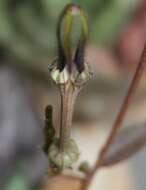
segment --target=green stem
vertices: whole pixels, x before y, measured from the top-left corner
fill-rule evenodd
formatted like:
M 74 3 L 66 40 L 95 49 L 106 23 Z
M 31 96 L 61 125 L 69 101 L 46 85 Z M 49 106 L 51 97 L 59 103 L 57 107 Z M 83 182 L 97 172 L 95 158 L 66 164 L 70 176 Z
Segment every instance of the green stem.
M 63 151 L 64 145 L 70 138 L 71 134 L 72 121 L 74 108 L 75 101 L 78 93 L 78 89 L 74 88 L 71 83 L 67 83 L 69 84 L 63 85 L 60 87 L 61 97 L 61 110 L 60 127 L 60 141 L 59 145 L 60 151 Z

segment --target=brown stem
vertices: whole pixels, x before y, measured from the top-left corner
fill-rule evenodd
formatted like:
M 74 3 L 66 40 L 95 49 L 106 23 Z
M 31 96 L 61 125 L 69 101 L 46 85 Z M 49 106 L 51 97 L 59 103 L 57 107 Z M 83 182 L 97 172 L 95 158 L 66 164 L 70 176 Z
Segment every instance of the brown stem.
M 117 132 L 121 126 L 122 123 L 124 119 L 126 113 L 131 102 L 132 98 L 135 93 L 142 75 L 142 71 L 144 70 L 144 65 L 146 62 L 146 45 L 145 45 L 141 58 L 141 59 L 138 65 L 135 73 L 128 91 L 126 96 L 124 100 L 120 110 L 117 116 L 111 131 L 104 145 L 99 154 L 99 156 L 96 162 L 94 168 L 90 171 L 92 172 L 88 173 L 84 181 L 83 182 L 82 189 L 84 190 L 88 188 L 90 184 L 92 179 L 97 171 L 102 165 L 103 160 L 108 150 L 112 144 L 113 141 L 117 133 Z
M 61 97 L 61 110 L 60 127 L 60 141 L 59 145 L 60 151 L 63 151 L 64 145 L 68 140 L 70 138 L 71 132 L 72 120 L 74 108 L 75 101 L 78 93 L 78 89 L 74 88 L 72 84 L 70 82 L 65 84 L 60 87 Z

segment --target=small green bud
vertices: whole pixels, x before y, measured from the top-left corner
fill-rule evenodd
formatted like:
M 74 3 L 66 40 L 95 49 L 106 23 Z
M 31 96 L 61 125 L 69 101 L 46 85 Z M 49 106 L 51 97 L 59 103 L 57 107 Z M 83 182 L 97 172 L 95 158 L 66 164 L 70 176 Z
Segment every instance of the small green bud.
M 85 173 L 89 172 L 90 168 L 89 163 L 86 161 L 84 161 L 84 163 L 83 161 L 79 167 L 79 170 L 84 173 Z
M 69 141 L 65 143 L 64 148 L 64 150 L 62 151 L 59 150 L 59 141 L 57 140 L 55 140 L 52 144 L 49 149 L 49 152 L 48 153 L 50 162 L 56 166 L 59 170 L 63 170 L 62 169 L 71 167 L 73 163 L 77 161 L 79 156 L 79 151 L 77 146 L 74 140 L 72 139 L 69 140 Z

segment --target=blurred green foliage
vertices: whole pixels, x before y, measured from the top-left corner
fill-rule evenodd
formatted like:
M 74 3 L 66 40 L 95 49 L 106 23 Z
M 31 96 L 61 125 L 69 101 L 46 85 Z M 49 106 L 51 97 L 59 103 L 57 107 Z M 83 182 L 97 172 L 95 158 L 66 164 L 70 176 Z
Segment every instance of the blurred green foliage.
M 28 181 L 24 178 L 25 177 L 20 175 L 20 174 L 16 174 L 18 175 L 14 175 L 7 183 L 6 187 L 3 189 L 8 190 L 30 190 L 31 189 L 27 182 Z
M 136 5 L 137 0 L 77 0 L 69 1 L 71 0 L 0 0 L 0 47 L 5 48 L 8 55 L 12 55 L 21 60 L 32 62 L 39 62 L 48 59 L 49 55 L 53 53 L 56 47 L 56 38 L 55 31 L 56 27 L 57 19 L 62 9 L 67 3 L 71 2 L 78 3 L 86 9 L 89 16 L 90 25 L 91 31 L 91 40 L 98 45 L 102 45 L 107 43 L 111 43 L 115 37 L 115 34 L 119 31 L 121 26 L 127 19 L 134 9 Z

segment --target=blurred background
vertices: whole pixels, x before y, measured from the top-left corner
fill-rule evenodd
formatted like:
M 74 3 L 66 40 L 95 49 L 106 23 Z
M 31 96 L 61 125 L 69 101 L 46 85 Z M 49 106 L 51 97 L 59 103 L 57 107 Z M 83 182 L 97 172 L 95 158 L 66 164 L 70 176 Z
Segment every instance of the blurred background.
M 36 190 L 47 170 L 48 162 L 41 149 L 43 141 L 43 132 L 44 109 L 47 104 L 52 104 L 54 108 L 54 122 L 57 126 L 59 115 L 59 108 L 60 102 L 58 89 L 55 88 L 49 77 L 48 70 L 48 66 L 56 55 L 56 38 L 55 33 L 58 16 L 65 5 L 70 2 L 74 2 L 80 4 L 87 12 L 89 16 L 90 30 L 90 37 L 86 54 L 86 58 L 94 71 L 94 77 L 84 89 L 77 100 L 75 109 L 73 135 L 77 139 L 78 143 L 81 148 L 81 160 L 89 160 L 92 165 L 99 147 L 102 143 L 111 127 L 128 87 L 144 46 L 146 38 L 146 0 L 78 0 L 74 1 L 64 0 L 0 0 L 0 189 L 9 190 Z M 124 189 L 143 190 L 146 184 L 145 180 L 146 176 L 146 167 L 145 163 L 146 157 L 145 150 L 129 160 L 119 165 L 104 171 L 96 182 L 100 190 L 113 189 L 120 190 Z M 146 84 L 146 73 L 144 73 L 141 83 L 125 120 L 124 126 L 139 124 L 146 120 Z

